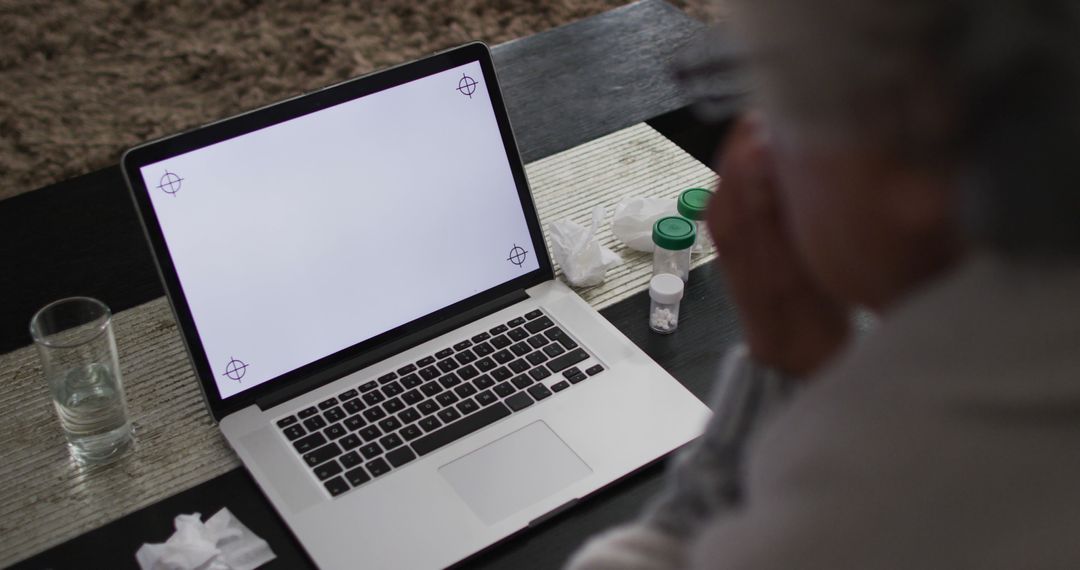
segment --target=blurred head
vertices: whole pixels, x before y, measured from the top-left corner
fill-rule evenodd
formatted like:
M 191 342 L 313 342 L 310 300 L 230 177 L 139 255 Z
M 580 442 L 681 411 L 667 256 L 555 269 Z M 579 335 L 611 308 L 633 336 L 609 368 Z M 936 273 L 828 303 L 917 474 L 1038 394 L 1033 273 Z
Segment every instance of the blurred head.
M 1080 254 L 1080 156 L 1080 142 L 1080 3 L 1068 0 L 729 0 L 732 30 L 747 49 L 755 97 L 763 113 L 776 170 L 781 182 L 784 216 L 801 253 L 820 284 L 845 301 L 882 309 L 974 249 L 989 249 L 1012 255 Z

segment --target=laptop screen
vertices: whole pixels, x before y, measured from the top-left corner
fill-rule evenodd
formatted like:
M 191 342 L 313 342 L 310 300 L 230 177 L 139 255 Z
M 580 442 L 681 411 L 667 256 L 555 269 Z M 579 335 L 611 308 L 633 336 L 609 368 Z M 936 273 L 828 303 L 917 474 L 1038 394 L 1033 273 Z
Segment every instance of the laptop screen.
M 527 221 L 480 64 L 475 61 L 141 167 L 140 172 L 221 398 L 226 398 L 533 271 L 539 267 Z

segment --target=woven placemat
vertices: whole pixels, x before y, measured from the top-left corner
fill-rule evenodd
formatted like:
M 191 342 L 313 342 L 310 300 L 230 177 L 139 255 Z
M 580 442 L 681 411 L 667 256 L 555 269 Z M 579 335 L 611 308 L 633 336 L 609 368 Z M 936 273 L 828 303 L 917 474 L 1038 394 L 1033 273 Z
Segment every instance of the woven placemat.
M 0 542 L 0 566 L 5 566 L 237 467 L 239 463 L 206 411 L 166 300 L 162 298 L 117 314 L 114 323 L 128 403 L 137 435 L 136 451 L 113 465 L 89 468 L 78 467 L 69 457 L 33 347 L 26 347 L 0 356 L 0 375 L 5 389 L 0 393 Z M 566 218 L 585 224 L 598 204 L 609 208 L 598 239 L 624 257 L 623 264 L 610 270 L 603 284 L 578 291 L 597 308 L 603 308 L 644 289 L 651 272 L 650 255 L 629 251 L 610 235 L 610 215 L 619 199 L 632 196 L 673 197 L 686 187 L 712 187 L 717 180 L 714 173 L 647 125 L 639 124 L 526 166 L 542 223 Z M 711 253 L 696 258 L 695 266 L 712 258 Z

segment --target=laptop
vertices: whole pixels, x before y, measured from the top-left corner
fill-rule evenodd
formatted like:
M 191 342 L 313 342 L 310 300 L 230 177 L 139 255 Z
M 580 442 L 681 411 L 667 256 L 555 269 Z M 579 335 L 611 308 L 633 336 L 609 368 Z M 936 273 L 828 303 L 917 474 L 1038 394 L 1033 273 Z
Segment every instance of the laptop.
M 123 155 L 122 167 L 209 410 L 240 459 L 317 565 L 323 568 L 435 568 L 450 565 L 545 518 L 697 437 L 708 418 L 707 408 L 569 288 L 556 279 L 487 47 L 474 43 L 133 148 Z

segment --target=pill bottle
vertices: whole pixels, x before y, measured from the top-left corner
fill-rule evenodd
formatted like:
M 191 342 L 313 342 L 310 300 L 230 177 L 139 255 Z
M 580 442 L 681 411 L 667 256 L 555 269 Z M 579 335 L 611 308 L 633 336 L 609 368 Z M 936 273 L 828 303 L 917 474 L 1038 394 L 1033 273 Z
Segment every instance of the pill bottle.
M 666 274 L 673 274 L 679 277 L 685 282 L 689 276 L 691 249 L 695 241 L 696 232 L 694 224 L 690 221 L 680 216 L 661 217 L 653 226 L 653 241 L 655 245 L 653 260 L 653 275 Z
M 713 194 L 711 191 L 701 188 L 689 188 L 680 194 L 677 201 L 677 210 L 680 215 L 694 223 L 696 227 L 696 240 L 692 250 L 693 254 L 699 254 L 711 248 L 711 243 L 705 222 L 707 205 Z
M 675 331 L 678 325 L 680 302 L 684 292 L 684 282 L 676 276 L 671 274 L 658 274 L 651 278 L 649 290 L 650 300 L 649 325 L 653 331 L 663 334 L 669 334 Z

